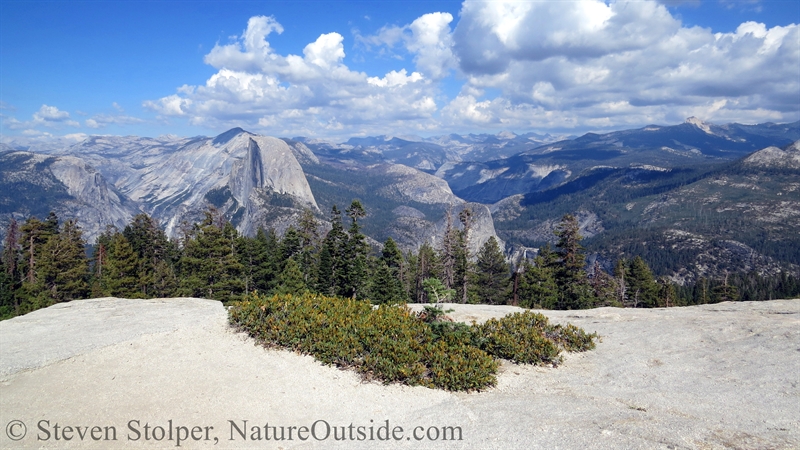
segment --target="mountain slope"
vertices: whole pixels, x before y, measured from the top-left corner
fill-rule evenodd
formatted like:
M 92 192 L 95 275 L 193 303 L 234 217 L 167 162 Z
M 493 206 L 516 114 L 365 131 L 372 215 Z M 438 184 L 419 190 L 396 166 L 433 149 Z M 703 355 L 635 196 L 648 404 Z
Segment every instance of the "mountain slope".
M 700 276 L 721 276 L 727 272 L 752 270 L 773 274 L 785 269 L 796 270 L 800 263 L 800 171 L 793 165 L 796 143 L 783 150 L 765 149 L 744 159 L 720 166 L 698 166 L 660 170 L 649 168 L 599 168 L 585 172 L 572 181 L 553 189 L 511 197 L 492 206 L 498 234 L 513 244 L 531 246 L 555 240 L 551 233 L 561 214 L 577 212 L 583 220 L 587 248 L 610 260 L 622 255 L 643 255 L 658 274 L 672 275 L 678 281 L 691 281 Z
M 31 216 L 43 218 L 52 210 L 62 219 L 71 218 L 77 219 L 86 239 L 92 241 L 104 231 L 106 225 L 114 225 L 120 228 L 124 227 L 134 215 L 140 212 L 138 205 L 122 194 L 94 168 L 79 158 L 68 156 L 47 156 L 27 152 L 11 151 L 0 154 L 0 223 L 4 229 L 12 216 L 21 222 Z
M 635 130 L 627 130 L 603 134 L 590 133 L 572 140 L 557 142 L 525 151 L 510 157 L 479 162 L 449 162 L 441 166 L 436 173 L 450 184 L 455 194 L 469 201 L 494 203 L 510 196 L 544 190 L 576 178 L 588 169 L 595 167 L 625 168 L 647 166 L 665 169 L 693 165 L 731 161 L 768 146 L 785 146 L 800 138 L 800 122 L 779 125 L 767 124 L 748 126 L 733 124 L 718 126 L 705 123 L 690 117 L 685 123 L 673 126 L 650 126 Z
M 304 164 L 303 168 L 321 209 L 327 213 L 334 204 L 341 210 L 347 207 L 353 199 L 360 199 L 367 212 L 367 217 L 362 222 L 364 233 L 374 239 L 376 244 L 391 236 L 403 250 L 417 250 L 425 241 L 438 246 L 446 226 L 446 216 L 449 212 L 453 218 L 455 227 L 461 226 L 456 217 L 463 208 L 472 208 L 474 220 L 471 235 L 470 248 L 474 255 L 491 236 L 497 237 L 491 213 L 486 205 L 466 202 L 453 194 L 446 182 L 434 176 L 413 168 L 396 164 L 384 164 L 362 165 L 351 162 L 347 164 Z

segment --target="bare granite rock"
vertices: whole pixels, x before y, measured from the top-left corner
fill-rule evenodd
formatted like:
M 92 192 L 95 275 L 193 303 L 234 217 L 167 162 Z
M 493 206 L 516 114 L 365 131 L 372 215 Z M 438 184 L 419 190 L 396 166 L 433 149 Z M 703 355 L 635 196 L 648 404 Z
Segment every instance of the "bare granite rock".
M 502 364 L 497 387 L 479 393 L 453 393 L 425 388 L 364 382 L 353 372 L 322 365 L 309 356 L 263 348 L 228 327 L 226 311 L 219 302 L 196 299 L 131 300 L 106 298 L 61 304 L 0 323 L 0 448 L 131 448 L 318 448 L 627 448 L 635 449 L 800 448 L 800 300 L 731 303 L 653 310 L 604 308 L 578 311 L 543 311 L 553 322 L 570 322 L 602 337 L 595 351 L 568 355 L 558 368 Z M 445 305 L 456 320 L 485 320 L 522 309 L 507 306 Z M 388 419 L 390 440 L 379 440 Z M 437 442 L 415 439 L 415 435 L 439 437 Z M 462 439 L 442 440 L 458 430 Z M 101 427 L 93 436 L 89 427 Z

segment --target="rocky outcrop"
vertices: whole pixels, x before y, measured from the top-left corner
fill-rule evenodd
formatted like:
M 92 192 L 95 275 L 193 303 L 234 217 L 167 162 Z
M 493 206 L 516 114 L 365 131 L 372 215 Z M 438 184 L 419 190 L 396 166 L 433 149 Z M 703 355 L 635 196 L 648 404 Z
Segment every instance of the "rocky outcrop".
M 252 214 L 244 214 L 241 220 L 235 224 L 241 233 L 253 231 L 255 220 L 252 213 L 256 210 L 257 198 L 269 192 L 291 196 L 299 205 L 317 209 L 316 202 L 303 172 L 292 150 L 284 141 L 274 138 L 254 135 L 240 129 L 233 129 L 214 138 L 204 138 L 191 141 L 173 151 L 163 160 L 139 169 L 136 175 L 125 179 L 121 189 L 135 201 L 140 202 L 146 211 L 165 222 L 167 235 L 174 235 L 181 222 L 186 221 L 191 223 L 199 220 L 208 204 L 230 208 L 232 215 L 241 209 Z
M 100 172 L 80 158 L 69 156 L 49 157 L 28 152 L 11 152 L 0 155 L 0 187 L 10 195 L 0 201 L 5 223 L 13 215 L 18 220 L 24 220 L 31 216 L 37 216 L 41 219 L 50 211 L 55 212 L 62 220 L 76 219 L 83 232 L 84 238 L 89 242 L 93 242 L 105 229 L 107 225 L 113 225 L 121 229 L 140 211 L 137 205 L 129 200 L 104 178 Z
M 289 147 L 292 151 L 294 155 L 297 160 L 301 165 L 308 164 L 319 164 L 320 162 L 319 158 L 302 142 L 296 141 L 289 139 L 282 139 Z
M 227 311 L 220 302 L 188 298 L 136 300 L 106 298 L 63 303 L 0 323 L 0 417 L 5 424 L 18 419 L 27 424 L 28 435 L 17 442 L 0 433 L 0 448 L 56 447 L 52 425 L 81 424 L 100 416 L 99 425 L 116 427 L 122 445 L 132 419 L 140 420 L 141 438 L 145 421 L 152 427 L 211 426 L 211 439 L 219 438 L 218 445 L 189 438 L 181 441 L 181 448 L 209 447 L 231 449 L 270 447 L 267 442 L 250 440 L 250 427 L 256 430 L 269 419 L 271 426 L 317 426 L 318 436 L 324 436 L 326 424 L 346 429 L 349 423 L 364 429 L 401 426 L 398 436 L 410 437 L 418 423 L 436 432 L 454 427 L 464 432 L 462 440 L 446 448 L 613 449 L 691 448 L 706 449 L 738 448 L 781 449 L 800 448 L 798 362 L 800 300 L 733 302 L 676 308 L 601 308 L 590 310 L 540 311 L 554 323 L 575 325 L 600 336 L 595 349 L 582 353 L 568 353 L 559 368 L 502 363 L 497 376 L 497 386 L 481 392 L 462 393 L 365 381 L 356 372 L 321 364 L 310 356 L 263 346 L 229 328 Z M 512 306 L 444 304 L 454 320 L 468 323 L 522 311 Z M 432 448 L 430 440 L 418 440 L 386 441 L 385 448 Z M 37 441 L 37 419 L 49 417 L 50 442 Z M 301 442 L 296 434 L 286 447 L 328 447 L 334 440 Z M 352 439 L 339 446 L 357 449 L 375 449 L 377 441 Z M 176 446 L 174 437 L 148 443 L 153 447 Z M 247 440 L 231 429 L 231 421 L 246 430 Z M 100 442 L 97 448 L 124 447 Z
M 769 168 L 777 168 L 800 169 L 800 141 L 795 141 L 792 145 L 788 146 L 785 150 L 772 146 L 756 152 L 744 159 L 743 163 L 748 166 L 753 166 Z
M 427 204 L 444 204 L 451 205 L 464 202 L 454 195 L 446 181 L 437 177 L 413 168 L 399 164 L 381 164 L 370 169 L 387 179 L 387 184 L 379 190 L 379 194 L 386 196 Z

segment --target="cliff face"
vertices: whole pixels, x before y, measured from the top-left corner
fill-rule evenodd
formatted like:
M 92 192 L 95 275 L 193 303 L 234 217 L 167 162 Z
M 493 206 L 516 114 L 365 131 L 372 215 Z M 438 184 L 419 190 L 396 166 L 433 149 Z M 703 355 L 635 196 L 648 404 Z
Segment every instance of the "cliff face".
M 230 171 L 228 184 L 234 197 L 241 204 L 246 205 L 254 190 L 270 189 L 278 193 L 291 195 L 303 203 L 314 209 L 318 209 L 315 200 L 302 169 L 290 147 L 282 140 L 270 137 L 258 136 L 248 137 L 247 143 L 236 142 L 241 148 L 237 148 L 237 156 L 233 163 Z M 242 153 L 242 157 L 238 157 L 238 153 Z
M 228 218 L 242 234 L 252 235 L 260 228 L 275 228 L 280 234 L 296 222 L 303 209 L 309 208 L 323 221 L 333 202 L 343 209 L 351 199 L 361 198 L 371 215 L 390 217 L 383 229 L 375 231 L 369 236 L 379 242 L 392 235 L 404 249 L 418 248 L 425 241 L 439 246 L 446 224 L 446 212 L 451 211 L 454 227 L 460 227 L 458 212 L 468 206 L 474 211 L 470 247 L 473 254 L 495 233 L 491 213 L 484 205 L 466 203 L 454 194 L 445 180 L 402 164 L 379 164 L 354 167 L 323 164 L 302 142 L 255 135 L 241 129 L 233 129 L 214 138 L 148 138 L 96 136 L 70 148 L 57 151 L 57 156 L 26 154 L 29 161 L 23 173 L 50 188 L 40 211 L 7 202 L 9 211 L 15 211 L 21 221 L 31 215 L 44 216 L 52 208 L 61 218 L 77 218 L 92 243 L 108 223 L 123 228 L 136 213 L 145 212 L 162 222 L 168 236 L 176 236 L 183 222 L 194 223 L 202 220 L 204 211 L 211 204 Z M 319 193 L 326 201 L 318 204 L 300 161 L 308 167 L 321 168 Z M 18 185 L 7 190 L 32 191 Z M 9 166 L 8 177 L 20 177 Z M 41 170 L 46 160 L 47 171 Z
M 19 222 L 33 215 L 42 219 L 51 209 L 62 219 L 77 219 L 87 241 L 92 242 L 105 230 L 106 225 L 113 225 L 121 229 L 140 211 L 137 205 L 126 198 L 93 167 L 79 158 L 68 156 L 49 157 L 28 152 L 11 152 L 0 155 L 0 189 L 6 193 L 0 199 L 0 213 L 3 227 L 13 215 Z
M 297 201 L 297 206 L 317 209 L 315 200 L 301 167 L 289 146 L 281 140 L 269 137 L 257 136 L 240 129 L 233 129 L 214 138 L 202 138 L 167 141 L 143 140 L 139 141 L 84 143 L 82 149 L 85 156 L 97 164 L 101 171 L 105 169 L 112 171 L 119 190 L 148 213 L 165 223 L 167 235 L 174 236 L 183 220 L 192 223 L 202 218 L 202 214 L 209 203 L 235 213 L 241 209 L 252 213 L 241 213 L 236 224 L 240 232 L 248 233 L 254 230 L 255 199 L 267 191 L 289 196 Z M 216 193 L 223 195 L 221 201 L 216 202 L 209 198 Z M 128 151 L 120 152 L 119 147 L 124 145 Z

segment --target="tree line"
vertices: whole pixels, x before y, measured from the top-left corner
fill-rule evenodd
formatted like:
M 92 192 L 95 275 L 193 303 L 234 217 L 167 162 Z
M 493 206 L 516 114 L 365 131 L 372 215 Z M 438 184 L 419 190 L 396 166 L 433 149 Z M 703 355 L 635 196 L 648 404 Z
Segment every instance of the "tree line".
M 254 237 L 243 236 L 217 211 L 209 207 L 202 222 L 183 226 L 177 239 L 169 239 L 154 218 L 140 213 L 122 230 L 110 225 L 93 246 L 87 246 L 76 220 L 62 222 L 52 213 L 42 221 L 33 216 L 20 225 L 12 219 L 4 239 L 0 275 L 0 318 L 6 318 L 74 299 L 103 297 L 150 298 L 185 296 L 234 301 L 253 291 L 268 294 L 320 293 L 329 296 L 368 299 L 375 303 L 434 302 L 452 301 L 466 303 L 507 304 L 546 309 L 577 309 L 601 306 L 660 307 L 737 300 L 744 291 L 747 299 L 779 291 L 786 295 L 800 288 L 796 279 L 784 275 L 776 287 L 771 280 L 738 275 L 722 281 L 702 279 L 696 286 L 676 286 L 664 278 L 656 279 L 642 257 L 618 260 L 613 273 L 606 273 L 597 263 L 587 268 L 577 219 L 565 214 L 555 232 L 558 238 L 554 248 L 543 246 L 533 260 L 526 259 L 515 267 L 508 263 L 494 236 L 482 245 L 476 256 L 469 252 L 472 211 L 464 209 L 457 216 L 460 228 L 448 213 L 445 232 L 437 248 L 426 242 L 416 251 L 403 253 L 390 237 L 379 250 L 371 248 L 361 230 L 366 211 L 357 199 L 343 213 L 334 205 L 330 213 L 330 229 L 322 236 L 320 223 L 309 209 L 281 237 L 273 230 L 259 229 Z

